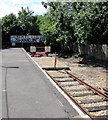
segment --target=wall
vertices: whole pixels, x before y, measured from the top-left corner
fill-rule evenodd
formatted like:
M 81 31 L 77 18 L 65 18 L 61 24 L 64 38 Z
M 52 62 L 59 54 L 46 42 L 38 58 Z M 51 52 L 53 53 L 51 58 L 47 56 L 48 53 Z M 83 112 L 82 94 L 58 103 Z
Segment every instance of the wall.
M 89 45 L 85 45 L 87 46 L 80 45 L 82 46 L 75 45 L 73 46 L 73 50 L 78 53 L 82 54 L 86 54 L 90 56 L 93 56 L 98 59 L 104 60 L 108 60 L 108 45 L 104 44 L 105 45 L 96 45 L 93 44 Z

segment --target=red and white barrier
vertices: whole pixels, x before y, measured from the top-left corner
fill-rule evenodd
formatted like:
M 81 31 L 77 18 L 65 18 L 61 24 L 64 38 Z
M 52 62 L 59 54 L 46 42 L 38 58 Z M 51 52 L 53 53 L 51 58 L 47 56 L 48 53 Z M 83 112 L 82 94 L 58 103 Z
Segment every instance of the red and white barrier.
M 40 47 L 30 46 L 30 54 L 32 57 L 35 56 L 48 56 L 48 55 L 51 50 L 50 46 Z

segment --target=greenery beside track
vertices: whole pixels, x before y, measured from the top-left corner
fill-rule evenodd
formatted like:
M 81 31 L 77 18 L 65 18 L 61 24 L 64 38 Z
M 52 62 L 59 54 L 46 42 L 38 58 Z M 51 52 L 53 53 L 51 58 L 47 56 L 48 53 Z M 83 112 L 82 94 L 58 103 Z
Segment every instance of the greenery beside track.
M 9 36 L 12 35 L 24 35 L 22 34 L 29 35 L 33 34 L 32 35 L 36 34 L 36 35 L 40 34 L 44 36 L 45 38 L 45 44 L 55 46 L 55 48 L 63 54 L 71 54 L 72 50 L 72 46 L 75 44 L 84 44 L 82 45 L 91 44 L 108 44 L 108 2 L 46 2 L 48 3 L 42 2 L 43 7 L 44 7 L 49 10 L 43 15 L 33 15 L 34 11 L 29 10 L 29 8 L 24 8 L 22 7 L 17 16 L 12 13 L 3 17 L 0 20 L 2 24 L 2 36 L 3 42 L 9 42 Z

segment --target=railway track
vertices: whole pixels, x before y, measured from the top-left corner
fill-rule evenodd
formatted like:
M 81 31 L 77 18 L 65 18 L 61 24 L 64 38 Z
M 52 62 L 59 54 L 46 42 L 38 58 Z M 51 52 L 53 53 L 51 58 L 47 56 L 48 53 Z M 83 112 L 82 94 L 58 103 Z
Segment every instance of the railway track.
M 106 92 L 103 92 L 97 89 L 92 86 L 81 80 L 75 76 L 71 74 L 69 70 L 50 70 L 52 69 L 47 70 L 49 69 L 45 70 L 46 72 L 57 85 L 73 100 L 71 101 L 74 101 L 77 106 L 79 106 L 80 109 L 92 119 L 95 120 L 99 119 L 106 120 L 108 116 L 108 93 L 107 95 L 108 89 L 105 88 L 102 90 Z M 96 84 L 96 82 L 93 83 Z

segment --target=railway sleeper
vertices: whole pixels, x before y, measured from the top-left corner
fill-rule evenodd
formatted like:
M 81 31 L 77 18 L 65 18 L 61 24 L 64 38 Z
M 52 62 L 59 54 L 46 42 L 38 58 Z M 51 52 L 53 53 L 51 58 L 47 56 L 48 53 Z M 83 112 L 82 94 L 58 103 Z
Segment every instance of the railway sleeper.
M 92 112 L 104 110 L 108 109 L 108 106 L 95 106 L 93 107 L 84 107 L 90 112 Z
M 74 94 L 76 93 L 73 94 L 71 93 L 73 97 L 81 97 L 86 96 L 94 94 L 92 93 L 84 93 Z
M 75 97 L 76 100 L 81 104 L 86 104 L 93 103 L 102 102 L 104 100 L 100 99 L 96 99 L 94 100 L 88 99 L 84 100 L 83 98 L 83 100 L 79 99 L 76 99 L 79 97 Z
M 69 79 L 67 80 L 57 80 L 57 82 L 72 82 L 74 80 Z
M 91 95 L 94 94 L 92 91 L 86 90 L 84 91 L 74 91 L 69 93 L 76 94 L 83 94 L 87 93 Z
M 55 79 L 64 79 L 62 78 L 70 79 L 65 76 L 54 76 L 50 75 Z
M 96 120 L 108 120 L 108 115 L 104 115 L 100 116 L 94 116 L 92 117 Z
M 108 92 L 108 88 L 103 88 L 104 91 Z
M 91 107 L 101 106 L 99 105 L 104 106 L 108 105 L 108 102 L 107 101 L 103 101 L 101 102 L 94 103 L 86 104 L 81 104 L 82 106 L 86 107 L 90 107 L 93 106 Z
M 89 91 L 87 88 L 79 89 L 68 88 L 66 89 L 70 92 L 73 92 L 78 91 L 76 92 L 81 91 Z
M 104 94 L 108 95 L 108 92 L 105 91 Z
M 100 118 L 98 117 L 104 116 L 106 119 L 106 116 L 108 116 L 107 112 L 108 114 L 108 110 L 102 110 L 100 111 L 90 112 L 90 114 L 94 116 Z M 102 118 L 101 120 L 103 120 Z
M 68 81 L 61 81 L 63 82 L 60 81 L 61 84 L 68 84 L 71 85 L 69 84 L 76 85 L 81 85 L 76 81 L 70 81 L 66 80 Z
M 75 84 L 64 84 L 60 83 L 62 86 L 63 87 L 69 86 L 67 87 L 72 86 L 79 86 L 81 85 L 77 83 Z
M 76 89 L 89 89 L 84 86 L 82 85 L 77 85 L 75 86 L 65 86 L 65 88 Z

